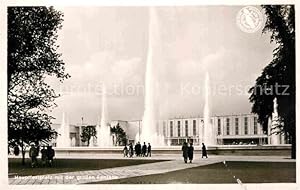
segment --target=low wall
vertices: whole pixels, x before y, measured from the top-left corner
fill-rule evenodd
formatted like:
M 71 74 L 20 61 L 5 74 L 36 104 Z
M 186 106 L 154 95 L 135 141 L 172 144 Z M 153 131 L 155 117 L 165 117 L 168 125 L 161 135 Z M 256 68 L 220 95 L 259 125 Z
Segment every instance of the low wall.
M 246 155 L 253 156 L 289 156 L 291 151 L 291 145 L 277 145 L 279 146 L 269 145 L 260 146 L 254 145 L 220 145 L 218 146 L 208 146 L 207 149 L 208 154 L 213 155 L 243 155 L 248 156 Z M 111 147 L 107 148 L 87 147 L 72 147 L 68 148 L 54 148 L 57 155 L 68 155 L 89 154 L 122 154 L 123 147 Z M 181 146 L 172 146 L 168 147 L 152 147 L 152 154 L 182 154 Z M 194 146 L 195 152 L 201 153 L 201 146 Z
M 210 149 L 208 152 L 208 153 L 218 155 L 233 155 L 256 156 L 289 156 L 291 153 L 291 145 L 286 145 L 274 146 L 267 145 L 263 146 L 257 146 L 237 147 L 215 147 L 214 149 Z

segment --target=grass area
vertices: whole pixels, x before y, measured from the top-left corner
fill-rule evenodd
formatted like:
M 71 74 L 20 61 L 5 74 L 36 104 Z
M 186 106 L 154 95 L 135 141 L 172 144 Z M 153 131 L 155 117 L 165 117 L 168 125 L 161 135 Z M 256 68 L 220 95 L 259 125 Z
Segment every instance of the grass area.
M 233 177 L 234 175 L 238 178 L 244 183 L 296 183 L 296 164 L 289 162 L 227 162 L 227 167 L 222 163 L 220 163 L 203 166 L 160 174 L 151 175 L 135 177 L 123 179 L 114 180 L 99 182 L 96 183 L 100 184 L 160 184 L 177 183 L 200 184 L 230 183 L 237 183 Z
M 55 159 L 53 167 L 43 167 L 41 166 L 37 168 L 31 168 L 30 160 L 26 158 L 26 164 L 24 167 L 21 163 L 21 158 L 9 158 L 8 163 L 9 161 L 8 167 L 9 173 L 13 173 L 20 176 L 38 175 L 58 173 L 71 172 L 75 171 L 96 170 L 101 169 L 118 167 L 125 166 L 136 165 L 157 162 L 166 161 L 168 160 L 152 160 L 130 159 Z M 14 176 L 8 176 L 13 178 Z

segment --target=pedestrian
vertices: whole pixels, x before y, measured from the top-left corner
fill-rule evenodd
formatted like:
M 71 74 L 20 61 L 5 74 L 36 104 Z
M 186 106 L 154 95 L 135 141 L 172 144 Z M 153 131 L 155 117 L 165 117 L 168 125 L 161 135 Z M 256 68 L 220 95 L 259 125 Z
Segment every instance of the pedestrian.
M 15 146 L 13 152 L 15 156 L 18 156 L 20 152 L 19 146 Z
M 140 143 L 141 142 L 138 142 L 137 147 L 138 152 L 138 156 L 141 156 L 142 147 Z
M 145 141 L 144 144 L 142 147 L 142 156 L 145 157 L 146 156 L 147 148 Z
M 193 154 L 194 148 L 192 143 L 190 143 L 190 146 L 188 148 L 188 157 L 191 164 L 193 159 Z
M 42 166 L 46 166 L 47 160 L 47 150 L 44 144 L 42 147 L 41 154 L 41 156 Z
M 208 158 L 207 153 L 206 147 L 204 143 L 202 143 L 202 159 L 204 157 Z
M 130 143 L 129 148 L 129 154 L 130 158 L 133 156 L 134 152 L 132 143 Z
M 49 166 L 52 167 L 53 163 L 53 159 L 55 155 L 55 152 L 51 145 L 48 145 L 47 148 L 47 161 Z
M 183 156 L 185 164 L 186 162 L 187 164 L 188 153 L 188 149 L 187 142 L 184 142 L 182 148 Z
M 37 148 L 36 148 L 34 143 L 31 143 L 31 147 L 29 151 L 29 156 L 31 159 L 31 167 L 37 167 L 37 160 L 38 152 Z
M 148 143 L 147 152 L 148 150 L 147 155 L 147 156 L 151 157 L 151 147 L 150 143 Z
M 138 156 L 138 143 L 136 143 L 134 147 L 134 151 L 136 156 Z
M 126 144 L 123 150 L 124 157 L 128 157 L 128 149 Z

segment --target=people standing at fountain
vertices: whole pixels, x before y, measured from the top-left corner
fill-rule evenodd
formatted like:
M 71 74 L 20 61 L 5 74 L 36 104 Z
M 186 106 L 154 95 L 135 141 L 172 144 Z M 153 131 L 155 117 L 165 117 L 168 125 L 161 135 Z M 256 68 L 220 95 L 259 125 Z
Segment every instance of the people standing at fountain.
M 188 156 L 190 163 L 192 163 L 193 157 L 194 148 L 192 143 L 190 143 L 190 146 L 188 148 Z
M 37 167 L 37 163 L 38 149 L 36 148 L 34 143 L 31 143 L 31 147 L 29 151 L 29 156 L 31 159 L 31 167 Z
M 132 155 L 133 157 L 134 151 L 132 143 L 130 143 L 129 148 L 129 155 L 131 159 Z
M 135 152 L 137 157 L 141 156 L 141 145 L 139 141 L 135 146 Z
M 208 158 L 207 153 L 206 147 L 204 143 L 202 143 L 202 159 L 204 157 Z
M 124 157 L 128 157 L 128 149 L 126 144 L 123 150 L 123 153 Z
M 145 157 L 147 152 L 147 147 L 145 141 L 144 144 L 142 147 L 142 156 Z
M 49 166 L 52 167 L 53 163 L 53 159 L 55 155 L 55 152 L 51 145 L 48 145 L 47 148 L 47 161 Z
M 184 142 L 182 148 L 183 156 L 185 164 L 186 162 L 187 164 L 188 152 L 188 147 L 187 142 Z
M 14 155 L 17 156 L 19 155 L 20 151 L 19 147 L 17 146 L 15 146 L 13 150 Z
M 42 148 L 41 152 L 41 156 L 42 166 L 44 167 L 46 165 L 47 161 L 47 151 L 45 145 L 43 145 Z
M 141 156 L 143 155 L 141 155 L 142 153 L 142 144 L 141 146 L 140 142 L 138 142 L 138 153 L 139 151 L 138 155 Z
M 138 156 L 138 143 L 136 143 L 134 147 L 134 151 L 136 156 Z
M 147 152 L 147 156 L 151 157 L 151 147 L 150 143 L 148 143 Z

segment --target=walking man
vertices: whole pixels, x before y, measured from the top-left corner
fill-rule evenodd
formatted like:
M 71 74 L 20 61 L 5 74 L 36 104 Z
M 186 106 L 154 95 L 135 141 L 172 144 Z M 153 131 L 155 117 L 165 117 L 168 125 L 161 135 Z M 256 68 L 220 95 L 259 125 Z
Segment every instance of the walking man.
M 129 148 L 129 153 L 130 159 L 132 157 L 134 152 L 132 143 L 130 143 Z
M 182 150 L 183 154 L 184 162 L 187 163 L 188 153 L 188 149 L 187 142 L 184 142 L 183 147 L 182 145 Z
M 208 158 L 207 153 L 206 147 L 204 143 L 202 143 L 202 159 L 204 157 Z
M 47 160 L 50 167 L 52 167 L 53 163 L 53 159 L 55 155 L 55 152 L 53 148 L 51 148 L 53 147 L 48 145 L 47 150 Z
M 137 144 L 137 156 L 141 157 L 139 156 L 141 156 L 142 147 L 139 141 Z
M 36 167 L 37 165 L 37 161 L 38 151 L 34 144 L 35 143 L 31 143 L 31 147 L 29 151 L 29 155 L 31 159 L 31 167 Z
M 45 145 L 43 145 L 43 147 L 41 151 L 41 154 L 42 166 L 45 166 L 47 162 L 47 151 L 45 147 Z
M 147 156 L 151 157 L 151 146 L 149 142 L 148 145 L 147 152 L 148 150 Z
M 128 149 L 126 144 L 123 150 L 124 157 L 128 157 Z
M 145 157 L 146 155 L 147 149 L 147 145 L 146 147 L 145 141 L 142 147 L 142 156 Z
M 134 150 L 137 158 L 139 156 L 138 145 L 138 143 L 136 143 L 134 147 Z
M 192 143 L 190 143 L 190 146 L 188 148 L 188 157 L 191 164 L 193 159 L 193 154 L 194 148 Z

